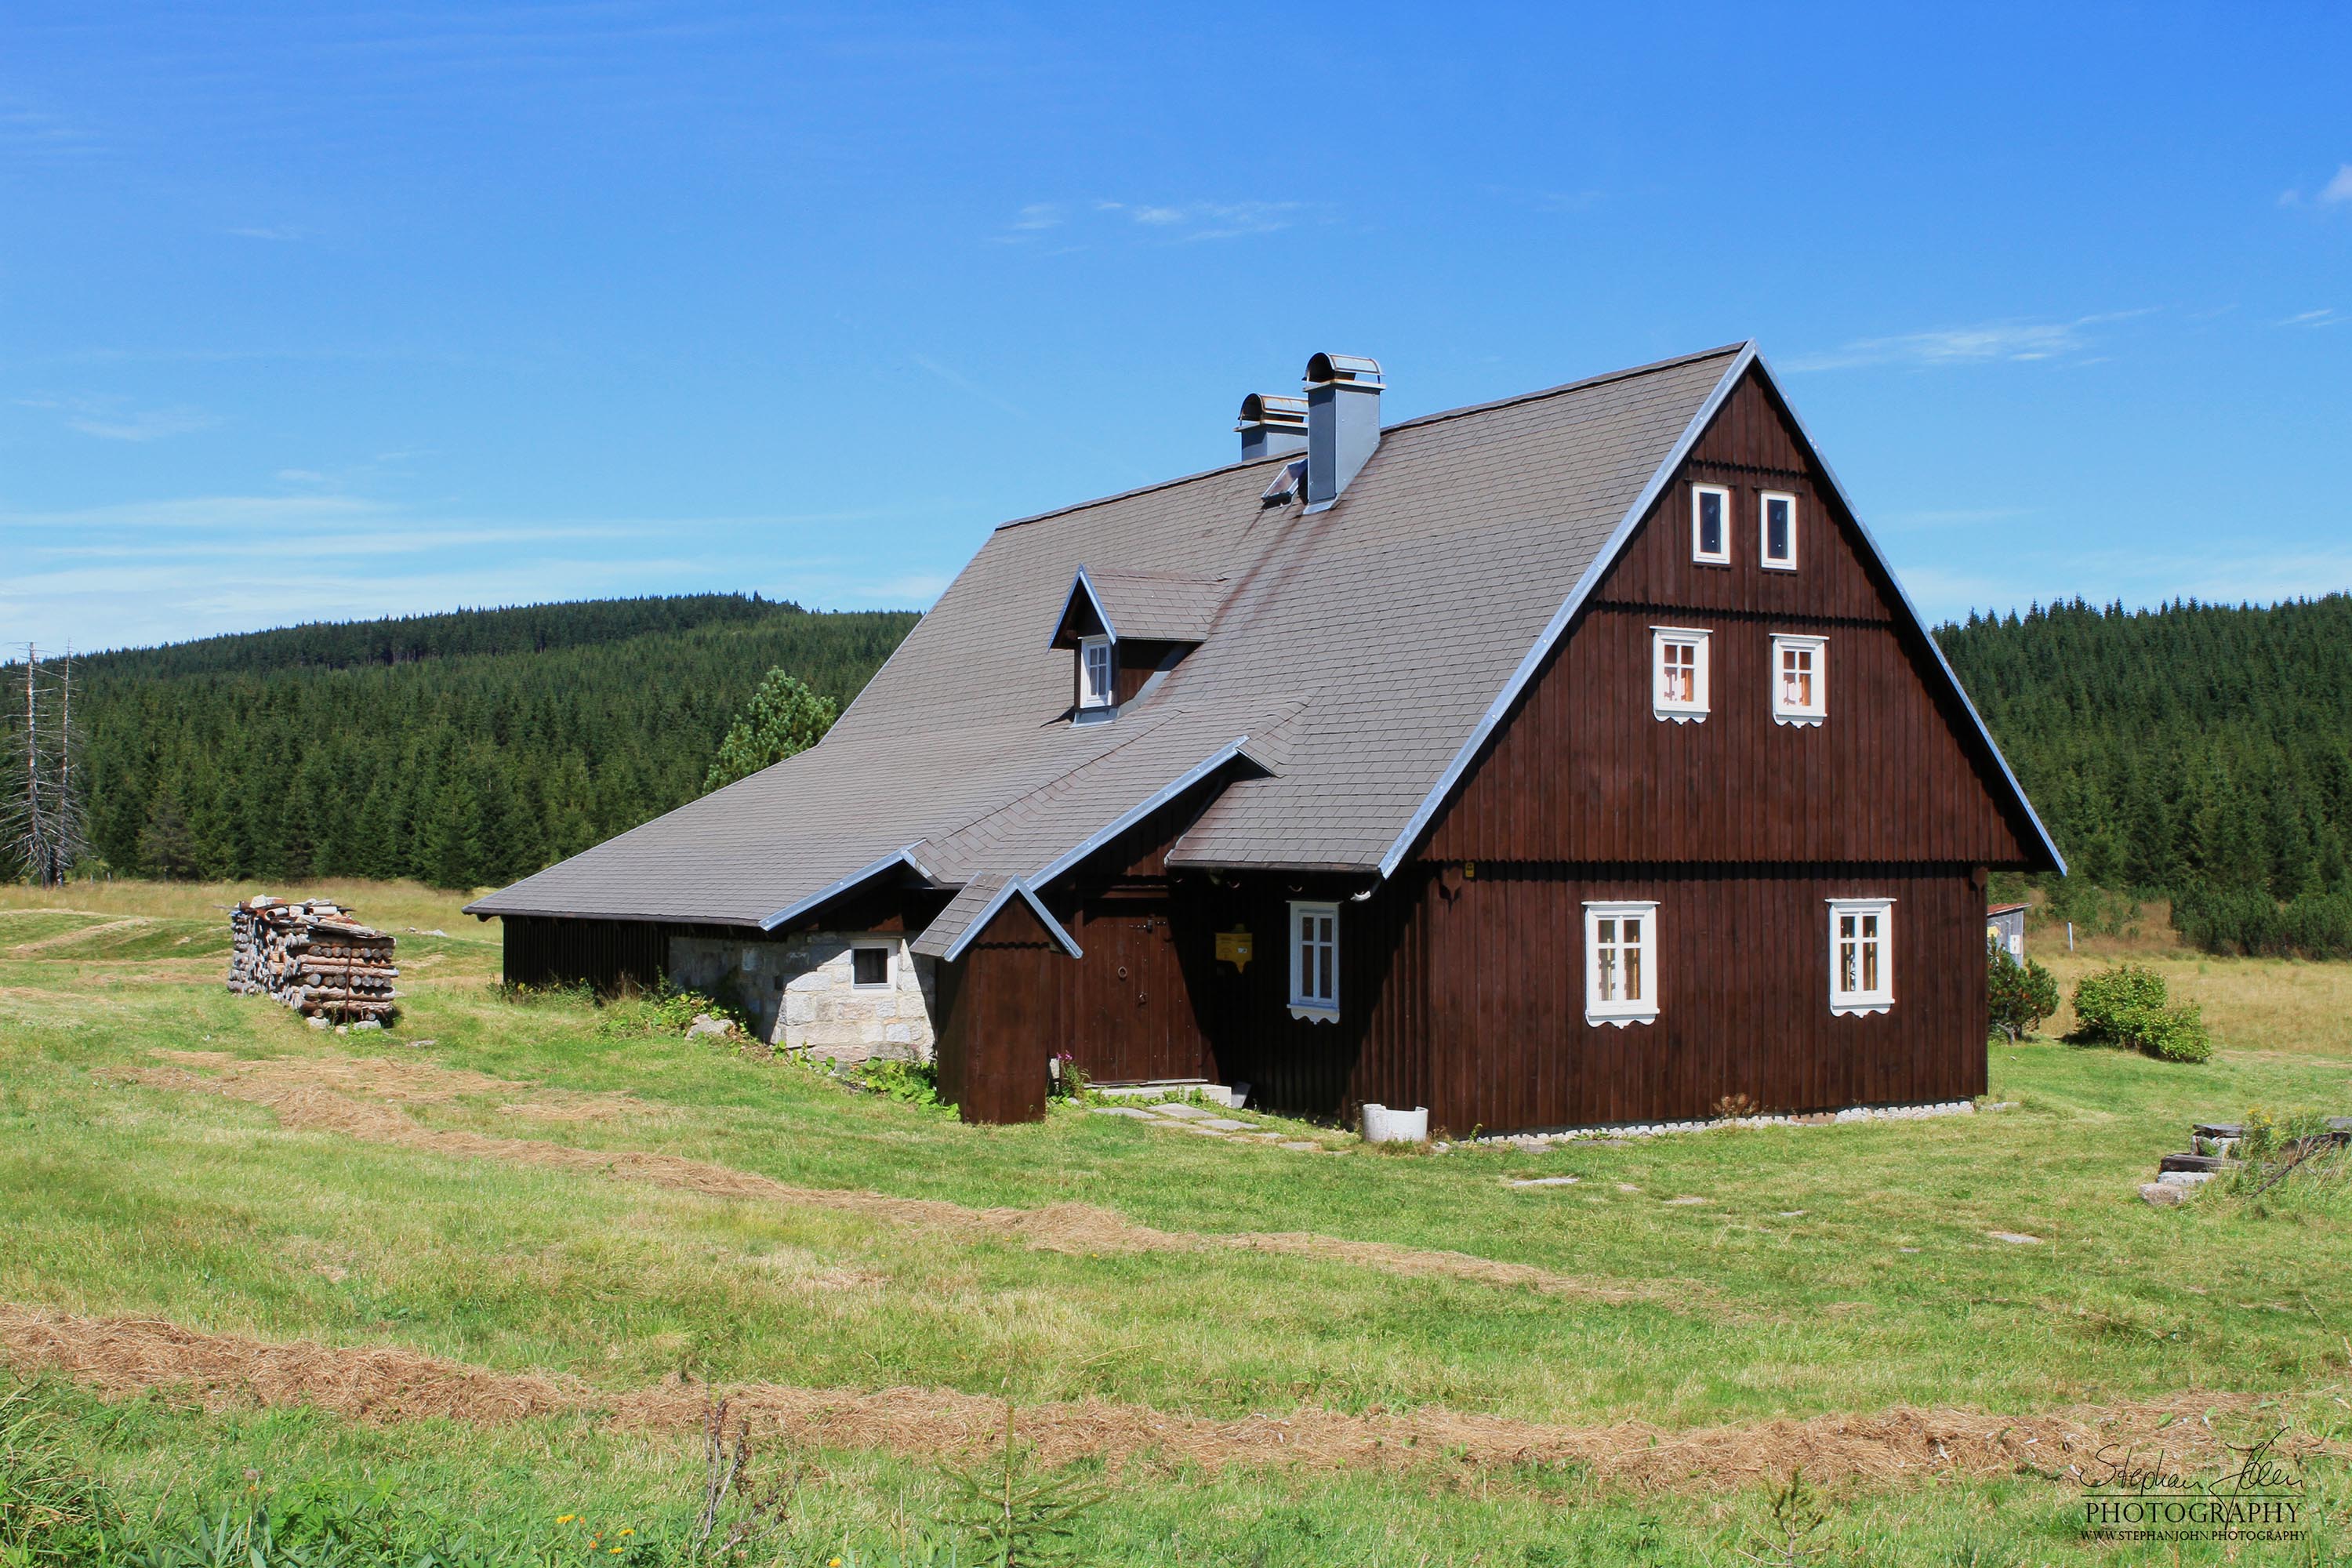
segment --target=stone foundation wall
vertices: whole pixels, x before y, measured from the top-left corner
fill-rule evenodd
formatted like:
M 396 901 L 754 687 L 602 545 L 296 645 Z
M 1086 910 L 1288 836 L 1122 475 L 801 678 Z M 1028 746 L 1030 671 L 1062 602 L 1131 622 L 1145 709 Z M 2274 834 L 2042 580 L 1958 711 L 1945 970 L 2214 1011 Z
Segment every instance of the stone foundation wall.
M 670 940 L 667 970 L 674 983 L 743 1007 L 760 1037 L 778 1047 L 856 1062 L 877 1057 L 928 1061 L 933 1051 L 934 976 L 932 960 L 912 956 L 900 933 L 816 932 L 780 940 L 675 937 Z M 855 984 L 853 950 L 868 944 L 887 950 L 887 985 L 862 986 Z

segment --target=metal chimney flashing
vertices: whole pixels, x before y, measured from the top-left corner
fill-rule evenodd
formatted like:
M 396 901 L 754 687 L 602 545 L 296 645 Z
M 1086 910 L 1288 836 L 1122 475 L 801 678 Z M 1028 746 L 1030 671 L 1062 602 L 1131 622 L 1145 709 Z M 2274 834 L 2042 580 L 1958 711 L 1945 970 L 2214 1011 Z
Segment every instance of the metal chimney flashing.
M 1328 510 L 1371 456 L 1381 441 L 1380 396 L 1385 382 L 1379 362 L 1369 357 L 1319 353 L 1310 358 L 1306 372 L 1307 415 L 1306 512 L 1311 514 Z

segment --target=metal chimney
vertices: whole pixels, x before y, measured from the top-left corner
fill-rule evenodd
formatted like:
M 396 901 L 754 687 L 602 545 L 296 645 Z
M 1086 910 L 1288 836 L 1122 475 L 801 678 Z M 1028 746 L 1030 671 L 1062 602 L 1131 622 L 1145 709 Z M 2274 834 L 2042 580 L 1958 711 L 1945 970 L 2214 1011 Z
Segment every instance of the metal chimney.
M 1242 438 L 1242 455 L 1244 459 L 1302 451 L 1307 447 L 1308 404 L 1307 398 L 1285 395 L 1251 394 L 1244 398 L 1236 428 Z
M 1305 377 L 1307 407 L 1307 512 L 1313 513 L 1330 507 L 1376 449 L 1380 440 L 1380 395 L 1384 384 L 1379 362 L 1366 357 L 1318 353 L 1309 360 Z

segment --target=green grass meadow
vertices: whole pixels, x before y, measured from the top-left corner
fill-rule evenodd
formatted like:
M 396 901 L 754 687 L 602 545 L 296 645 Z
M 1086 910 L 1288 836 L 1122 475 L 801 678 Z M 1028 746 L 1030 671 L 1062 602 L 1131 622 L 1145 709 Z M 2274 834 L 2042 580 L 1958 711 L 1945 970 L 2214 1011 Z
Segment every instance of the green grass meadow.
M 2075 1489 L 2032 1475 L 1831 1489 L 1798 1562 L 2346 1562 L 2344 1462 L 2352 1436 L 2352 1205 L 2340 1184 L 2149 1208 L 2136 1193 L 2195 1119 L 2231 1119 L 2249 1105 L 2352 1111 L 2352 966 L 2195 960 L 2221 1050 L 2199 1068 L 2042 1040 L 1990 1047 L 1993 1110 L 1937 1120 L 1728 1131 L 1554 1150 L 1302 1153 L 1181 1135 L 1065 1107 L 1036 1126 L 983 1129 L 722 1048 L 614 1026 L 614 1014 L 572 997 L 508 1001 L 494 989 L 499 932 L 457 913 L 460 898 L 404 886 L 335 889 L 401 939 L 404 1016 L 391 1033 L 338 1037 L 220 986 L 232 889 L 115 886 L 49 896 L 0 889 L 0 1302 L 275 1340 L 403 1347 L 503 1372 L 561 1371 L 617 1393 L 671 1377 L 874 1390 L 908 1384 L 1037 1401 L 1096 1398 L 1202 1415 L 1433 1408 L 1567 1425 L 1720 1426 L 1930 1405 L 2021 1414 L 2209 1390 L 2263 1396 L 2256 1421 L 2337 1447 L 2305 1467 L 2315 1526 L 2303 1542 L 2098 1543 L 2080 1538 Z M 205 1410 L 165 1387 L 120 1404 L 48 1378 L 20 1400 L 48 1462 L 92 1480 L 150 1528 L 331 1493 L 403 1561 L 462 1545 L 488 1561 L 667 1562 L 701 1500 L 699 1437 L 614 1431 L 584 1417 L 488 1426 L 353 1423 L 309 1408 Z M 1713 1563 L 1748 1561 L 1773 1530 L 1769 1486 L 1635 1493 L 1572 1468 L 1482 1469 L 1437 1458 L 1420 1469 L 1363 1474 L 1135 1461 L 1078 1521 L 1067 1550 L 1084 1563 Z M 1077 1200 L 1171 1232 L 1303 1231 L 1523 1262 L 1641 1295 L 1620 1302 L 1387 1273 L 1340 1259 L 1237 1251 L 1071 1254 L 914 1229 L 876 1217 L 288 1130 L 265 1106 L 129 1081 L 162 1050 L 328 1058 L 377 1055 L 528 1084 L 406 1107 L 425 1125 L 711 1162 L 794 1184 L 1024 1209 Z M 744 1561 L 850 1564 L 987 1561 L 951 1520 L 942 1464 L 846 1448 L 762 1453 L 757 1473 L 794 1479 L 777 1527 Z

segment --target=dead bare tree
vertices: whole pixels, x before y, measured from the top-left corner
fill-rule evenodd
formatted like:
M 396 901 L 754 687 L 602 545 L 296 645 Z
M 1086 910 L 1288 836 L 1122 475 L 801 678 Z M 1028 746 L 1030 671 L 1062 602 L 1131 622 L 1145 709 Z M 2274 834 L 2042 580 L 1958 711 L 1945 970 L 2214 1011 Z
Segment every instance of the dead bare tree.
M 75 865 L 88 856 L 87 817 L 77 764 L 79 742 L 72 714 L 72 658 L 69 647 L 62 658 L 43 663 L 36 645 L 27 643 L 22 671 L 22 727 L 7 737 L 10 783 L 0 803 L 0 854 L 17 863 L 23 873 L 43 887 L 60 887 Z

